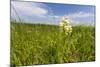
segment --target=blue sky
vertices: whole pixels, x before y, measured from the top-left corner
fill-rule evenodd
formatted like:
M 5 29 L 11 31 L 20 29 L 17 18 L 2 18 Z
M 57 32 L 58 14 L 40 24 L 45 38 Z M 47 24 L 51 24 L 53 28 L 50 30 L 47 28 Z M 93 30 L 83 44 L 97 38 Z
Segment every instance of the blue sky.
M 12 8 L 13 6 L 16 10 L 16 11 L 20 17 L 20 18 L 26 22 L 31 23 L 36 23 L 47 24 L 51 24 L 58 25 L 60 22 L 63 16 L 66 16 L 71 22 L 71 24 L 94 24 L 95 22 L 95 6 L 91 5 L 93 6 L 87 5 L 82 5 L 66 4 L 51 3 L 47 3 L 33 2 L 23 2 L 19 1 L 21 2 L 16 1 L 12 1 L 11 4 L 11 17 L 17 19 L 16 13 L 15 12 L 13 8 Z

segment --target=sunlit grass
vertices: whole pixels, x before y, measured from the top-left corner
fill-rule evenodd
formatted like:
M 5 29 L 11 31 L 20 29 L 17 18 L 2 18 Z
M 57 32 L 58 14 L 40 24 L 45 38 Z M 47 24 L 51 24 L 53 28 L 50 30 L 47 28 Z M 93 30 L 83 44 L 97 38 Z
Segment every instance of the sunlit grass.
M 59 30 L 59 26 L 52 25 L 38 24 L 31 24 L 17 23 L 11 22 L 11 65 L 19 66 L 24 65 L 29 65 L 46 64 L 56 64 L 61 63 L 76 62 L 93 61 L 95 60 L 95 27 L 91 26 L 80 25 L 74 26 L 72 28 L 73 30 L 71 34 L 67 36 L 60 32 Z

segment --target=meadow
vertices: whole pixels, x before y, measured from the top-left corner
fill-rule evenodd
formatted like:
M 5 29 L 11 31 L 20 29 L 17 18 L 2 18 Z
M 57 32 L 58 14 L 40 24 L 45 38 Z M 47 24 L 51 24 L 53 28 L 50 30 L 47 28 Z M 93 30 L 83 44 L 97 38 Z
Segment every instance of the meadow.
M 91 26 L 85 25 L 77 25 L 72 27 L 72 29 L 73 29 L 71 34 L 67 36 L 60 32 L 59 27 L 60 26 L 53 25 L 39 24 L 35 24 L 19 23 L 11 22 L 11 54 L 11 58 L 10 56 L 11 61 L 11 65 L 18 66 L 36 65 L 47 64 L 54 64 L 69 63 L 82 62 L 86 62 L 95 61 L 95 27 L 90 25 Z

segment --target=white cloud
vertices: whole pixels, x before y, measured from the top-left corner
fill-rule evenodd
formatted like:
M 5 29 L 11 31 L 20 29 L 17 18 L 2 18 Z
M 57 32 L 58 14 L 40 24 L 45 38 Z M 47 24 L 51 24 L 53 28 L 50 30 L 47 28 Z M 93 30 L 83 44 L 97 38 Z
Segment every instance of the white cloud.
M 60 19 L 61 17 L 62 16 L 54 15 L 48 15 L 49 18 L 53 18 Z
M 75 12 L 77 13 L 72 13 L 67 15 L 67 17 L 72 18 L 77 18 L 75 17 L 79 18 L 83 18 L 90 17 L 92 16 L 93 17 L 94 16 L 93 13 L 89 13 L 81 12 Z
M 58 24 L 62 19 L 63 16 L 65 16 L 70 20 L 71 24 L 75 25 L 78 24 L 94 24 L 95 23 L 94 20 L 95 20 L 94 15 L 95 17 L 94 13 L 90 13 L 82 12 L 74 12 L 76 13 L 71 13 L 67 15 L 58 16 L 56 15 L 49 16 L 49 18 L 54 18 L 55 22 L 56 20 Z
M 14 2 L 12 1 L 11 3 L 14 7 L 19 13 L 20 14 L 29 15 L 30 16 L 34 15 L 35 16 L 43 16 L 47 14 L 48 12 L 48 10 L 41 7 L 43 5 L 41 4 L 35 3 L 29 2 L 31 3 L 27 2 Z
M 96 14 L 92 13 L 80 12 L 75 12 L 77 13 L 72 13 L 65 15 L 65 16 L 69 18 L 72 24 L 94 24 L 95 22 L 95 17 L 94 19 L 95 15 Z

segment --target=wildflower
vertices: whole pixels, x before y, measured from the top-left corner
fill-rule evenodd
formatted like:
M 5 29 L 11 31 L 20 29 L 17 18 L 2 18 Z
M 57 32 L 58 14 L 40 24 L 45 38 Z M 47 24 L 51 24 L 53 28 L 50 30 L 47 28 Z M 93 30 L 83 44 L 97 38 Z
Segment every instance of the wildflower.
M 63 17 L 62 20 L 62 22 L 60 22 L 60 27 L 62 32 L 63 32 L 67 35 L 71 33 L 72 31 L 72 26 L 71 26 L 69 21 L 68 18 Z
M 62 20 L 63 23 L 68 24 L 70 23 L 68 19 L 68 18 L 63 17 Z

